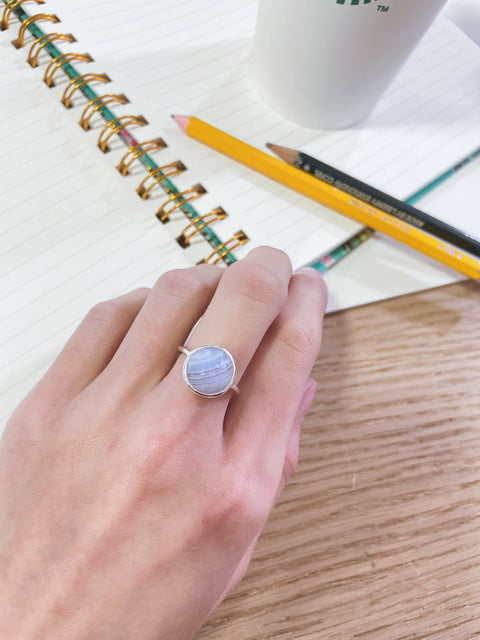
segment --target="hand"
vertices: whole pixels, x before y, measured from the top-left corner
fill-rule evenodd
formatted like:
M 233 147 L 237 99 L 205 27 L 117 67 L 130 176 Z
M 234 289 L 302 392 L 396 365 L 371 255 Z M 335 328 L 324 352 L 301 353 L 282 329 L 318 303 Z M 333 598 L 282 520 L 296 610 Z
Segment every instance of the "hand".
M 279 251 L 260 247 L 226 270 L 208 265 L 163 274 L 151 290 L 137 290 L 91 309 L 48 372 L 12 415 L 0 443 L 0 637 L 12 640 L 160 640 L 191 639 L 210 612 L 242 575 L 277 495 L 296 464 L 300 423 L 312 401 L 315 385 L 308 376 L 319 349 L 326 294 L 322 278 L 311 270 L 302 270 L 292 277 L 289 259 Z M 201 316 L 187 347 L 216 344 L 229 350 L 236 360 L 239 395 L 230 392 L 218 398 L 199 397 L 186 387 L 181 373 L 185 357 L 177 351 Z

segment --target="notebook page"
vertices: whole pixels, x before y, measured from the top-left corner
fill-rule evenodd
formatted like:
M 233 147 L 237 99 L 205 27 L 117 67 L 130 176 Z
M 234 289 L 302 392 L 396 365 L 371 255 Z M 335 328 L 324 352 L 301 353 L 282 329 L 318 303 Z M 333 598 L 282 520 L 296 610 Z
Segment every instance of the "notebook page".
M 468 154 L 480 144 L 480 87 L 473 79 L 480 74 L 480 53 L 478 47 L 445 17 L 440 16 L 420 44 L 369 120 L 349 130 L 333 132 L 317 132 L 296 126 L 274 113 L 259 99 L 248 74 L 248 59 L 258 0 L 250 0 L 231 6 L 218 0 L 138 2 L 133 8 L 127 0 L 89 0 L 87 12 L 83 1 L 73 0 L 64 8 L 55 0 L 59 11 L 75 24 L 80 37 L 99 53 L 115 75 L 160 121 L 167 120 L 170 113 L 192 113 L 261 148 L 269 141 L 303 149 L 357 177 L 400 198 L 405 198 Z M 191 142 L 188 150 L 199 171 L 215 172 L 210 181 L 217 194 L 235 202 L 233 212 L 242 216 L 247 233 L 260 241 L 276 243 L 277 235 L 271 224 L 273 220 L 281 237 L 287 228 L 292 236 L 288 248 L 295 258 L 309 256 L 311 232 L 309 214 L 319 212 L 303 198 L 290 202 L 285 192 L 267 188 L 265 181 L 252 177 L 252 172 L 226 160 L 214 158 L 215 153 Z M 465 214 L 470 232 L 480 235 L 480 216 Z M 252 187 L 260 205 L 249 211 L 250 201 L 242 202 L 243 192 Z M 277 195 L 287 203 L 284 208 L 271 197 Z M 431 214 L 447 218 L 448 214 L 430 209 Z M 321 253 L 322 241 L 316 245 L 316 253 Z M 294 238 L 297 229 L 303 230 L 300 237 Z M 315 234 L 313 244 L 320 242 Z
M 82 46 L 93 52 L 99 63 L 135 101 L 158 129 L 165 127 L 165 135 L 171 144 L 186 161 L 191 172 L 212 196 L 212 205 L 224 207 L 231 218 L 221 223 L 222 235 L 226 236 L 242 228 L 251 241 L 235 254 L 241 257 L 257 244 L 270 244 L 288 252 L 296 268 L 355 234 L 360 225 L 236 163 L 186 138 L 170 118 L 170 114 L 190 109 L 201 114 L 200 107 L 203 102 L 217 103 L 218 84 L 229 78 L 245 57 L 244 43 L 230 37 L 228 25 L 247 25 L 246 35 L 250 32 L 253 17 L 250 5 L 229 5 L 203 0 L 198 4 L 190 2 L 167 3 L 163 1 L 156 3 L 130 4 L 90 1 L 86 4 L 74 2 L 62 7 L 60 2 L 48 3 L 65 21 L 65 28 L 74 31 Z M 153 22 L 150 41 L 147 33 L 142 33 L 151 18 Z M 162 68 L 162 75 L 151 78 L 151 72 Z M 133 25 L 132 38 L 128 39 L 129 25 Z M 211 76 L 205 85 L 205 70 Z M 207 6 L 210 14 L 201 16 Z
M 59 105 L 59 97 L 66 84 L 48 91 L 35 70 L 26 65 L 24 56 L 14 49 L 6 39 L 0 38 L 2 65 L 0 101 L 1 119 L 0 173 L 2 190 L 0 212 L 0 431 L 6 417 L 46 369 L 79 321 L 93 304 L 140 286 L 151 286 L 161 272 L 173 266 L 186 267 L 185 256 L 152 214 L 151 206 L 146 211 L 131 185 L 121 191 L 121 175 L 115 171 L 111 154 L 104 155 L 96 148 L 94 139 L 77 125 L 77 117 Z

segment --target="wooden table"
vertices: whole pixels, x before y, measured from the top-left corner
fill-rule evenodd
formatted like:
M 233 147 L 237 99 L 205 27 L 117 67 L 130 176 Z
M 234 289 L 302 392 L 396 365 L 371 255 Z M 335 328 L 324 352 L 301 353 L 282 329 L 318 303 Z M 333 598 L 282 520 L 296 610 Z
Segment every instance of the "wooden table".
M 304 425 L 298 469 L 280 499 L 260 539 L 247 575 L 199 633 L 201 640 L 321 640 L 480 639 L 480 286 L 470 281 L 331 315 L 325 321 L 324 344 L 313 374 L 319 385 L 314 405 Z

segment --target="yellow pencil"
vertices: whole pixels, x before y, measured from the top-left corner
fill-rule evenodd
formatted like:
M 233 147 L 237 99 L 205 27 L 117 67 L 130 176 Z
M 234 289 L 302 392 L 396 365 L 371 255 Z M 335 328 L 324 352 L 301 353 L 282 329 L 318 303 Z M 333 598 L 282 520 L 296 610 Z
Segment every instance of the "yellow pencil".
M 271 178 L 288 187 L 339 212 L 360 223 L 383 233 L 403 243 L 473 279 L 480 279 L 480 262 L 468 254 L 383 211 L 317 179 L 313 176 L 274 157 L 194 117 L 184 116 L 172 116 L 178 125 L 192 138 Z

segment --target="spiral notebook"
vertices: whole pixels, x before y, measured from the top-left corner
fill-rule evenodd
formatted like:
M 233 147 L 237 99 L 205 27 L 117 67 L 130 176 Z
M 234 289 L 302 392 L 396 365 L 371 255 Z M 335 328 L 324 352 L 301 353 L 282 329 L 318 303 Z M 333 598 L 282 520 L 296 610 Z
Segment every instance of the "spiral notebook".
M 204 261 L 229 265 L 255 245 L 269 243 L 288 251 L 296 268 L 320 256 L 355 233 L 359 225 L 249 171 L 183 137 L 167 116 L 170 108 L 203 116 L 259 146 L 268 139 L 303 147 L 314 134 L 287 123 L 256 101 L 244 102 L 254 94 L 247 86 L 246 56 L 255 18 L 255 0 L 228 9 L 220 0 L 137 2 L 119 0 L 58 2 L 3 0 L 1 44 L 1 126 L 0 293 L 0 424 L 47 367 L 87 309 L 95 303 L 138 286 L 150 286 L 163 271 Z M 360 130 L 314 136 L 328 161 L 329 150 L 342 151 L 345 170 L 367 148 L 374 161 L 364 157 L 361 166 L 373 173 L 381 158 L 401 162 L 402 150 L 415 133 L 410 130 L 387 136 L 383 150 L 378 136 L 369 136 Z M 470 144 L 463 130 L 449 137 L 451 149 L 440 162 L 437 156 L 427 172 L 422 163 L 403 162 L 396 194 L 406 196 L 400 189 L 414 188 L 467 151 Z M 442 23 L 432 37 L 434 48 L 449 42 L 448 56 L 463 65 L 463 74 L 451 84 L 462 90 L 470 85 L 464 76 L 479 64 L 467 45 L 450 30 L 450 26 Z M 446 135 L 437 128 L 415 142 L 421 152 L 444 144 Z M 433 284 L 456 276 L 442 267 L 419 260 Z M 403 83 L 418 75 L 418 65 L 412 66 Z M 435 96 L 445 94 L 445 85 L 437 81 Z M 376 127 L 389 127 L 381 111 Z M 392 110 L 398 86 L 384 109 Z M 388 290 L 372 293 L 373 298 L 391 295 Z M 469 108 L 474 96 L 464 102 Z

